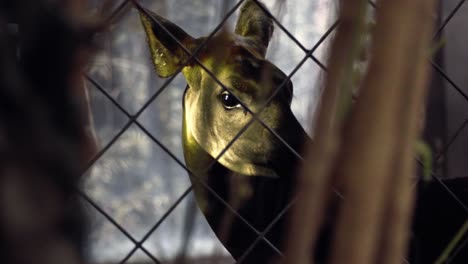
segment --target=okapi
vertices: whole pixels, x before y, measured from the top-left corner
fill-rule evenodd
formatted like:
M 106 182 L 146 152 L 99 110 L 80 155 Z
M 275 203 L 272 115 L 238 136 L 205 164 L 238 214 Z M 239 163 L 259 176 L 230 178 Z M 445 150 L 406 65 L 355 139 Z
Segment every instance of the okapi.
M 256 1 L 247 0 L 241 8 L 234 34 L 223 32 L 208 40 L 204 37 L 194 38 L 173 23 L 135 3 L 147 38 L 152 60 L 157 74 L 161 77 L 171 77 L 181 69 L 187 83 L 183 98 L 183 132 L 182 136 L 185 161 L 190 171 L 196 199 L 209 224 L 228 251 L 236 259 L 242 258 L 242 263 L 268 263 L 278 257 L 278 251 L 262 239 L 248 255 L 243 255 L 259 235 L 245 221 L 261 233 L 290 205 L 294 197 L 293 188 L 297 168 L 300 162 L 298 157 L 309 138 L 290 109 L 293 92 L 292 83 L 281 70 L 264 57 L 273 31 L 273 20 Z M 414 228 L 417 232 L 412 240 L 411 256 L 424 262 L 435 257 L 466 218 L 466 210 L 449 206 L 433 212 L 430 204 L 444 204 L 438 199 L 451 200 L 436 191 L 435 182 L 429 187 L 421 185 Z M 287 214 L 282 216 L 266 234 L 266 238 L 278 249 L 282 250 L 285 238 Z M 448 230 L 441 239 L 418 239 L 418 234 L 425 237 L 437 219 L 449 225 L 440 229 Z M 325 227 L 315 254 L 320 261 L 327 255 L 329 229 Z M 440 210 L 445 214 L 451 214 L 451 219 L 441 219 Z M 192 59 L 192 55 L 206 39 L 206 42 Z M 465 199 L 467 185 L 465 180 L 463 192 Z M 243 129 L 242 135 L 235 136 Z M 252 113 L 258 113 L 255 118 Z

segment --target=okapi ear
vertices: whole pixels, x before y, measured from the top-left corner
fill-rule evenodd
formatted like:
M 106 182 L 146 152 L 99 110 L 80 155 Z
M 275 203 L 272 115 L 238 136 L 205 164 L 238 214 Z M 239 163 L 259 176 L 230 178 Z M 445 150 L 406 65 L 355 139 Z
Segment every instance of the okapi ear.
M 266 53 L 267 47 L 273 33 L 273 19 L 259 6 L 263 4 L 253 0 L 247 0 L 245 4 L 242 6 L 235 30 L 236 34 L 243 36 L 253 41 L 258 52 L 264 57 Z
M 181 66 L 186 64 L 190 56 L 179 44 L 180 42 L 188 51 L 193 52 L 197 45 L 197 41 L 178 26 L 162 17 L 144 8 L 134 1 L 135 6 L 138 10 L 141 21 L 147 37 L 147 41 L 149 46 L 152 59 L 157 74 L 161 77 L 168 77 L 174 74 Z

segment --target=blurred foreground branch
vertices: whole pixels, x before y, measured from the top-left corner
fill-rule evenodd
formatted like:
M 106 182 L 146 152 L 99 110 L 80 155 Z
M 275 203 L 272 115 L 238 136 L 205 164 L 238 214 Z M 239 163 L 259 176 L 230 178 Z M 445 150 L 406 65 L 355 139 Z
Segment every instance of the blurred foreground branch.
M 314 142 L 310 146 L 304 167 L 297 188 L 299 200 L 294 209 L 290 225 L 290 239 L 286 250 L 287 256 L 285 263 L 311 263 L 310 252 L 318 236 L 321 223 L 326 219 L 332 187 L 337 187 L 344 198 L 338 202 L 338 216 L 329 257 L 330 263 L 399 263 L 406 254 L 407 241 L 413 203 L 411 185 L 415 169 L 414 151 L 418 134 L 419 113 L 425 98 L 427 82 L 427 65 L 425 58 L 429 50 L 434 2 L 425 0 L 409 1 L 383 0 L 379 2 L 377 24 L 374 35 L 369 68 L 360 91 L 360 97 L 351 110 L 343 115 L 343 123 L 339 118 L 343 95 L 347 95 L 346 88 L 355 56 L 353 46 L 359 38 L 365 14 L 362 10 L 365 1 L 342 1 L 340 13 L 341 27 L 336 36 L 331 50 L 330 67 L 319 111 Z
M 287 246 L 285 253 L 284 263 L 310 263 L 314 257 L 310 253 L 318 239 L 320 227 L 324 221 L 326 206 L 332 194 L 333 178 L 333 170 L 340 143 L 340 129 L 342 121 L 339 115 L 340 107 L 339 102 L 345 102 L 346 98 L 351 99 L 351 83 L 353 68 L 353 63 L 359 55 L 359 49 L 360 35 L 364 26 L 367 1 L 357 0 L 343 1 L 340 14 L 340 24 L 331 48 L 331 54 L 329 60 L 329 70 L 326 77 L 325 86 L 318 111 L 317 122 L 315 128 L 315 138 L 306 151 L 304 166 L 301 171 L 296 188 L 298 200 L 292 210 Z
M 404 1 L 386 0 L 380 2 L 377 15 L 377 23 L 369 69 L 361 91 L 361 95 L 345 128 L 341 155 L 338 165 L 338 174 L 344 185 L 344 199 L 340 207 L 331 263 L 400 263 L 404 256 L 412 208 L 411 177 L 414 173 L 414 153 L 418 131 L 419 111 L 423 105 L 427 83 L 427 64 L 425 60 L 429 48 L 434 1 L 421 0 L 408 2 Z
M 81 79 L 81 71 L 89 55 L 89 41 L 94 31 L 92 25 L 69 10 L 74 1 L 61 2 L 45 1 L 10 1 L 0 6 L 0 95 L 0 256 L 2 263 L 10 264 L 33 263 L 43 264 L 81 263 L 83 255 L 82 251 L 86 238 L 86 224 L 84 211 L 76 193 L 81 174 L 88 157 L 95 152 L 95 144 L 92 137 L 85 128 L 89 121 L 84 105 L 86 101 L 84 88 Z

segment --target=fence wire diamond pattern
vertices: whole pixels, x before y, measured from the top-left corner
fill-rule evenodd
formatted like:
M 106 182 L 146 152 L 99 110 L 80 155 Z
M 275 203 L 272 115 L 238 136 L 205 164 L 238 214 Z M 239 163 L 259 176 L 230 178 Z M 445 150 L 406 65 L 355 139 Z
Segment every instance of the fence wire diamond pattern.
M 115 99 L 124 97 L 114 94 L 114 90 L 106 87 L 99 79 L 99 75 L 91 70 L 84 75 L 89 85 L 89 89 L 94 89 L 92 93 L 102 97 L 100 101 L 107 100 L 108 108 L 112 108 L 114 112 L 119 112 L 119 117 L 114 121 L 120 129 L 113 131 L 107 131 L 105 138 L 107 142 L 90 162 L 87 171 L 92 171 L 93 167 L 101 161 L 112 148 L 119 144 L 123 137 L 134 137 L 138 138 L 159 152 L 159 157 L 166 163 L 173 163 L 180 167 L 175 171 L 165 170 L 157 175 L 153 173 L 151 177 L 165 177 L 164 172 L 187 178 L 187 174 L 191 170 L 184 165 L 181 153 L 171 142 L 171 138 L 159 138 L 157 134 L 164 135 L 162 131 L 155 131 L 149 125 L 149 117 L 144 118 L 147 113 L 156 109 L 155 115 L 159 115 L 160 120 L 165 120 L 169 126 L 174 119 L 170 117 L 164 117 L 163 108 L 155 106 L 160 97 L 169 96 L 165 93 L 174 86 L 183 87 L 183 82 L 178 74 L 163 80 L 156 80 L 161 84 L 153 94 L 136 100 L 143 102 L 138 109 L 129 109 L 127 101 Z M 95 199 L 100 196 L 93 191 L 91 195 L 85 191 L 80 192 L 81 197 L 126 237 L 131 244 L 125 254 L 121 256 L 120 263 L 128 263 L 134 254 L 141 253 L 155 263 L 163 263 L 162 257 L 158 256 L 144 244 L 153 239 L 153 234 L 171 218 L 171 214 L 185 203 L 187 209 L 190 205 L 192 186 L 185 184 L 176 188 L 176 193 L 169 199 L 153 201 L 164 208 L 163 212 L 148 217 L 155 219 L 154 223 L 141 223 L 150 226 L 145 233 L 132 231 L 124 225 L 129 223 L 121 223 L 115 218 L 122 219 L 112 211 L 112 206 Z M 308 47 L 300 42 L 282 23 L 275 15 L 264 9 L 273 17 L 276 29 L 275 34 L 285 34 L 303 53 L 302 57 L 287 77 L 289 81 L 301 68 L 305 63 L 311 61 L 326 73 L 326 65 L 315 53 L 327 40 L 340 22 L 336 21 L 327 29 L 313 46 Z M 212 37 L 224 27 L 235 14 L 244 1 L 240 0 L 235 3 L 225 14 L 222 20 L 211 32 L 205 41 L 194 53 L 190 54 L 190 58 L 201 64 L 195 56 Z M 444 70 L 442 66 L 436 61 L 430 61 L 434 71 L 450 85 L 449 89 L 453 89 L 468 104 L 468 96 L 465 89 L 461 88 Z M 443 158 L 455 143 L 458 137 L 467 132 L 468 116 L 453 134 L 449 136 L 445 143 L 436 155 L 436 161 Z M 462 0 L 457 3 L 453 9 L 441 22 L 434 35 L 434 40 L 439 39 L 446 28 L 465 4 L 466 1 Z M 110 24 L 115 25 L 122 19 L 131 13 L 131 1 L 125 0 L 116 8 L 108 19 Z M 128 183 L 139 179 L 124 180 L 119 178 L 120 184 L 112 182 L 107 178 L 107 184 L 115 184 L 116 188 L 124 184 L 134 184 L 141 187 L 138 191 L 143 195 L 138 199 L 155 199 L 146 193 L 144 188 L 154 188 L 152 184 L 142 182 Z M 262 241 L 268 243 L 281 256 L 281 251 L 273 246 L 266 237 L 269 230 L 257 230 L 245 220 L 244 220 L 258 236 L 244 256 L 250 252 L 256 244 Z M 135 77 L 149 80 L 154 73 L 142 70 Z M 468 213 L 468 207 L 445 186 L 447 192 L 454 196 L 453 203 L 459 203 Z M 257 119 L 266 127 L 266 124 L 259 120 L 255 113 L 244 105 L 253 117 L 251 123 Z M 442 184 L 440 175 L 433 170 L 432 176 Z M 459 247 L 459 251 L 467 247 L 467 238 Z M 209 192 L 213 192 L 218 199 L 222 199 L 208 186 L 202 182 Z M 140 206 L 137 201 L 128 201 L 129 206 Z M 134 72 L 137 71 L 136 66 L 131 65 L 126 68 Z M 211 73 L 210 74 L 221 86 L 225 86 Z M 129 147 L 122 143 L 118 149 L 124 149 Z M 277 137 L 279 137 L 271 128 L 265 127 Z M 244 128 L 231 142 L 235 142 Z M 127 155 L 133 155 L 136 153 L 129 150 Z M 369 1 L 370 6 L 377 7 L 373 2 Z M 151 173 L 146 167 L 143 173 Z M 111 41 L 122 41 L 114 37 Z M 105 172 L 100 171 L 100 176 L 105 175 Z M 157 152 L 155 150 L 138 150 L 145 151 Z M 126 177 L 122 173 L 117 176 Z M 172 183 L 172 188 L 178 184 Z M 286 213 L 288 206 L 282 213 Z M 229 86 L 224 88 L 229 90 Z M 294 151 L 290 146 L 290 151 Z M 235 214 L 235 209 L 231 208 Z M 130 208 L 128 213 L 132 213 Z M 283 143 L 286 142 L 280 138 Z M 220 201 L 226 204 L 226 201 Z M 218 158 L 224 153 L 223 151 Z

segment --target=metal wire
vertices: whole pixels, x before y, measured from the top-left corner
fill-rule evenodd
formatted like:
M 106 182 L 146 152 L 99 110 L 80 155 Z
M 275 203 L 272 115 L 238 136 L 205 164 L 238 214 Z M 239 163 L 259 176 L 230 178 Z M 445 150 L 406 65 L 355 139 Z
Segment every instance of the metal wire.
M 463 130 L 467 127 L 468 123 L 468 117 L 457 130 L 444 147 L 442 147 L 440 152 L 436 155 L 434 162 L 436 164 L 439 160 L 448 150 L 459 136 Z
M 451 84 L 451 88 L 452 86 L 468 103 L 468 95 L 450 78 L 440 66 L 435 63 L 432 59 L 428 58 L 428 61 L 431 65 L 440 75 L 442 77 Z M 454 200 L 460 204 L 468 214 L 468 206 L 464 202 L 460 200 L 454 192 L 446 185 L 436 173 L 432 171 L 431 176 L 436 179 L 436 181 L 440 183 L 443 188 L 454 198 Z M 444 21 L 442 25 L 439 29 L 439 31 L 442 31 L 452 18 L 453 19 L 454 15 L 451 15 Z M 464 0 L 459 3 L 451 13 L 452 14 L 456 13 L 461 7 L 465 1 Z M 378 8 L 372 1 L 368 1 L 371 7 Z M 418 163 L 422 164 L 418 159 Z M 464 126 L 462 123 L 462 127 Z M 461 128 L 457 130 L 461 130 Z
M 298 47 L 304 51 L 305 56 L 268 100 L 266 104 L 256 113 L 250 110 L 242 101 L 237 98 L 242 105 L 252 116 L 250 120 L 245 127 L 238 132 L 238 133 L 215 159 L 209 167 L 211 167 L 253 122 L 257 121 L 269 131 L 289 149 L 293 154 L 302 160 L 302 157 L 284 140 L 272 129 L 261 120 L 258 116 L 265 107 L 290 79 L 305 62 L 308 59 L 312 59 L 322 70 L 327 71 L 326 66 L 317 59 L 313 54 L 314 52 L 334 30 L 338 25 L 340 21 L 337 21 L 329 28 L 312 48 L 308 49 L 304 46 L 262 5 L 257 5 L 272 18 L 277 27 L 281 29 Z M 86 73 L 85 76 L 93 85 L 123 113 L 129 118 L 128 122 L 90 162 L 86 169 L 87 170 L 113 145 L 128 128 L 131 124 L 135 124 L 153 141 L 159 146 L 185 170 L 190 174 L 194 176 L 195 180 L 200 181 L 199 177 L 192 172 L 189 168 L 170 151 L 142 125 L 137 120 L 141 114 L 165 89 L 180 72 L 184 66 L 181 66 L 174 75 L 167 79 L 159 89 L 146 102 L 135 115 L 132 115 L 105 91 L 102 86 Z M 139 248 L 146 254 L 156 263 L 161 263 L 149 252 L 142 245 L 170 214 L 190 192 L 192 187 L 190 187 L 184 192 L 168 210 L 146 234 L 142 239 L 138 241 L 134 238 L 96 203 L 83 192 L 80 191 L 80 195 L 125 235 L 135 246 L 119 263 L 125 263 L 134 253 Z M 225 86 L 213 73 L 200 62 L 196 56 L 200 51 L 214 36 L 223 26 L 229 17 L 240 7 L 244 0 L 240 0 L 226 15 L 221 22 L 195 51 L 191 52 L 184 47 L 167 29 L 156 20 L 153 21 L 166 31 L 189 56 L 187 62 L 194 61 L 209 74 L 212 79 L 226 90 L 230 91 L 230 88 Z M 203 181 L 201 181 L 202 185 L 230 210 L 245 223 L 258 235 L 256 239 L 245 252 L 238 262 L 239 263 L 253 250 L 256 244 L 263 240 L 268 244 L 280 255 L 282 254 L 265 236 L 274 225 L 284 214 L 289 208 L 293 202 L 286 206 L 280 214 L 270 223 L 266 229 L 261 232 L 257 230 Z M 431 61 L 432 65 L 441 76 L 450 83 L 453 88 L 464 98 L 468 101 L 468 97 L 458 85 L 444 72 L 440 66 Z M 461 0 L 436 32 L 434 38 L 438 37 L 461 7 L 467 1 Z M 439 176 L 432 172 L 432 176 L 441 183 L 441 184 L 468 213 L 468 208 L 442 181 Z M 437 158 L 444 154 L 465 127 L 467 120 L 458 130 L 446 146 L 442 149 Z M 129 0 L 125 0 L 110 17 L 109 20 L 115 20 L 128 4 Z M 374 3 L 369 0 L 369 4 L 375 7 Z
M 201 182 L 204 187 L 211 193 L 221 202 L 234 214 L 242 221 L 253 231 L 258 234 L 261 232 L 255 228 L 246 220 L 233 208 L 223 199 L 210 187 L 204 182 L 200 176 L 196 174 L 192 171 L 166 147 L 157 139 L 142 125 L 136 120 L 133 121 L 129 123 L 135 123 L 150 139 L 151 139 L 158 145 L 185 170 L 197 180 Z M 93 83 L 100 91 L 116 105 L 121 105 L 110 96 L 93 78 L 88 75 L 84 76 Z M 280 254 L 282 253 L 269 241 L 265 238 L 264 240 L 275 250 Z M 126 110 L 122 110 L 124 114 L 129 115 L 129 114 Z M 156 228 L 152 228 L 150 234 L 147 234 L 148 237 Z M 114 142 L 110 142 L 107 146 L 111 146 Z M 92 200 L 88 197 L 86 197 L 87 200 Z M 86 194 L 81 193 L 82 196 Z M 187 194 L 183 194 L 184 197 Z
M 445 28 L 452 19 L 454 16 L 460 9 L 466 1 L 467 0 L 460 0 L 456 6 L 450 13 L 433 36 L 433 39 L 435 39 L 439 37 Z
M 254 115 L 258 115 L 273 98 L 281 89 L 293 75 L 305 62 L 311 55 L 329 35 L 335 29 L 339 22 L 335 22 L 325 33 L 314 46 L 311 50 L 308 51 L 306 55 L 301 61 L 295 68 L 287 78 L 279 87 L 272 96 L 268 99 L 263 108 Z M 96 82 L 93 78 L 86 74 L 85 77 L 98 88 L 100 92 L 104 94 L 113 104 L 117 106 L 119 110 L 123 112 L 127 117 L 131 119 L 118 136 L 122 134 L 124 130 L 129 127 L 131 123 L 137 124 L 140 128 L 144 130 L 146 134 L 150 137 L 152 137 L 137 120 L 133 117 L 114 99 Z M 242 134 L 242 133 L 256 120 L 252 118 L 250 122 L 238 133 L 224 149 L 215 159 L 212 164 L 209 165 L 208 168 L 212 167 L 216 162 L 225 152 Z M 276 132 L 267 126 L 263 123 L 267 128 L 271 132 L 281 141 L 285 144 L 287 144 Z M 290 147 L 289 148 L 298 158 L 302 159 L 302 157 Z M 106 147 L 106 151 L 116 140 L 112 140 Z M 266 241 L 278 253 L 281 254 L 279 250 L 274 248 L 270 241 Z M 233 213 L 238 217 L 242 218 L 236 211 L 232 208 Z M 219 197 L 220 200 L 227 205 L 226 201 Z M 256 230 L 254 230 L 257 234 L 262 234 Z M 246 221 L 244 222 L 250 226 L 250 224 Z M 267 240 L 262 235 L 261 238 Z M 336 189 L 332 190 L 337 193 Z M 213 190 L 212 193 L 217 195 Z M 214 74 L 212 78 L 216 78 Z M 181 163 L 180 160 L 176 162 Z M 252 226 L 251 229 L 255 229 Z M 173 156 L 172 153 L 169 155 Z M 205 182 L 204 185 L 207 186 Z M 223 84 L 219 82 L 221 85 Z M 248 108 L 247 106 L 244 107 Z

